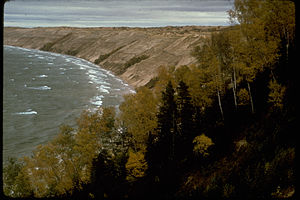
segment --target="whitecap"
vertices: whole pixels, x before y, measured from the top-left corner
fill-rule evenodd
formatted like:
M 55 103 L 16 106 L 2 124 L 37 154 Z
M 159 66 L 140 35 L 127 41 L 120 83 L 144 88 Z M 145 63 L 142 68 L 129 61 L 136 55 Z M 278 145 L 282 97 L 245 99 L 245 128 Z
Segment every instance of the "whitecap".
M 41 86 L 39 87 L 28 87 L 29 89 L 40 90 L 51 90 L 51 87 L 47 86 Z
M 92 67 L 89 66 L 84 64 L 73 62 L 73 64 L 75 64 L 81 67 L 79 68 L 81 69 L 88 69 Z
M 97 74 L 97 71 L 93 70 L 94 69 L 90 69 L 89 68 L 88 73 L 93 74 Z
M 49 65 L 53 65 L 55 63 L 46 63 Z
M 35 111 L 27 111 L 23 112 L 18 112 L 14 114 L 21 115 L 28 115 L 37 114 L 37 112 Z
M 96 79 L 97 77 L 97 76 L 90 74 L 88 76 L 93 79 Z
M 109 89 L 111 88 L 109 86 L 101 85 L 100 88 Z
M 24 50 L 25 51 L 30 51 L 32 50 L 28 49 L 20 47 L 20 49 Z
M 44 78 L 49 77 L 46 75 L 40 75 L 35 77 Z
M 106 74 L 114 78 L 116 78 L 115 75 L 113 75 L 110 71 L 106 71 Z
M 98 101 L 93 101 L 90 103 L 97 106 L 101 106 L 103 102 L 100 100 Z
M 107 78 L 107 75 L 103 73 L 99 73 L 101 74 L 97 74 L 102 77 Z
M 98 91 L 109 94 L 109 90 L 106 89 L 110 89 L 102 85 L 99 87 L 100 86 L 95 87 L 100 90 Z
M 54 56 L 61 56 L 61 54 L 50 52 L 49 54 Z M 56 58 L 57 57 L 55 57 L 55 58 Z
M 46 58 L 52 60 L 56 59 L 56 57 L 48 56 L 46 56 Z
M 103 102 L 102 103 L 102 98 L 104 98 L 104 96 L 102 95 L 98 95 L 100 96 L 96 96 L 93 98 L 92 99 L 90 102 L 92 102 L 90 103 L 97 106 L 101 106 Z

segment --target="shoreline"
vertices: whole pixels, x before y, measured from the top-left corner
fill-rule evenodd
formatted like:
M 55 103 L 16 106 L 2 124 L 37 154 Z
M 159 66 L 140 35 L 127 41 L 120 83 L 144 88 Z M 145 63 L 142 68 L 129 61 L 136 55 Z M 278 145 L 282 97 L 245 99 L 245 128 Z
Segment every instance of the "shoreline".
M 109 71 L 99 67 L 99 66 L 86 60 L 72 56 L 50 52 L 9 45 L 3 45 L 4 50 L 13 51 L 19 51 L 26 55 L 27 53 L 36 56 L 27 56 L 31 58 L 34 57 L 39 58 L 39 56 L 43 56 L 44 63 L 49 64 L 45 59 L 47 56 L 60 57 L 57 59 L 63 59 L 70 67 L 70 69 L 76 68 L 71 65 L 77 65 L 78 70 L 84 70 L 82 75 L 87 80 L 83 82 L 87 85 L 93 84 L 96 92 L 86 98 L 87 102 L 78 104 L 80 109 L 72 109 L 72 111 L 66 115 L 59 114 L 59 117 L 68 121 L 61 121 L 62 124 L 74 125 L 75 119 L 70 123 L 70 119 L 77 113 L 79 118 L 81 112 L 84 110 L 92 111 L 93 112 L 101 107 L 111 106 L 115 108 L 118 113 L 118 108 L 124 99 L 124 94 L 130 94 L 135 91 L 128 84 L 118 77 L 114 75 Z M 24 109 L 12 110 L 6 113 L 7 121 L 5 123 L 10 126 L 8 122 L 12 122 L 13 117 L 17 116 L 20 118 L 36 118 L 45 115 L 41 106 L 39 108 L 30 106 L 23 106 Z M 33 91 L 46 90 L 50 91 L 51 88 L 57 91 L 55 87 L 46 83 L 34 85 L 29 80 L 29 87 L 27 87 L 27 81 L 24 87 L 29 91 Z M 51 138 L 59 132 L 55 130 L 59 127 L 48 126 L 45 133 L 52 133 L 44 137 Z M 9 147 L 10 143 L 7 143 L 5 157 L 10 156 L 15 156 L 14 154 L 10 154 L 11 150 Z M 34 74 L 35 70 L 32 70 L 34 77 L 44 78 L 49 76 L 47 75 L 42 75 Z M 55 65 L 50 65 L 57 70 L 61 69 L 58 63 Z M 96 72 L 99 74 L 96 78 L 91 76 Z M 50 61 L 52 64 L 60 61 Z M 37 139 L 37 141 L 41 141 L 45 142 L 43 139 Z M 6 129 L 6 133 L 10 133 L 10 130 Z M 6 163 L 6 158 L 2 163 Z M 11 136 L 15 134 L 7 134 Z M 22 70 L 22 67 L 17 69 Z M 32 153 L 31 150 L 28 155 Z M 44 74 L 43 72 L 38 74 Z M 110 97 L 111 94 L 114 97 Z M 33 146 L 36 146 L 35 142 Z M 27 125 L 32 126 L 33 124 Z M 46 86 L 39 86 L 44 85 Z
M 130 88 L 130 92 L 135 92 L 134 88 L 125 81 L 123 80 L 112 72 L 101 67 L 102 66 L 96 65 L 96 64 L 82 58 L 65 54 L 56 53 L 56 52 L 45 51 L 37 49 L 31 49 L 18 46 L 8 45 L 3 45 L 3 47 L 7 46 L 8 47 L 19 48 L 26 51 L 30 50 L 31 51 L 39 51 L 41 52 L 53 54 L 59 56 L 64 56 L 73 57 L 73 58 L 81 60 L 95 66 L 96 67 L 101 68 L 99 69 L 105 71 L 105 73 L 111 75 L 109 76 L 113 76 L 116 80 L 118 80 L 124 85 Z
M 99 66 L 102 68 L 111 72 L 116 76 L 123 80 L 135 89 L 141 86 L 145 86 L 149 82 L 157 75 L 157 69 L 161 66 L 179 66 L 193 64 L 197 60 L 189 54 L 195 47 L 202 44 L 202 38 L 209 37 L 213 32 L 220 31 L 228 26 L 178 26 L 180 27 L 169 26 L 165 27 L 134 28 L 130 27 L 39 27 L 32 28 L 16 27 L 4 27 L 4 45 L 8 45 L 40 50 L 72 56 L 86 60 Z

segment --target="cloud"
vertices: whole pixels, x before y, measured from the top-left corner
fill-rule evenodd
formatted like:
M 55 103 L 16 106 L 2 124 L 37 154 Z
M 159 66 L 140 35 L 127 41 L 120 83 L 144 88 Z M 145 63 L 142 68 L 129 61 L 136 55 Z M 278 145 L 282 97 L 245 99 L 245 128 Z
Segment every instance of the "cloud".
M 18 0 L 5 3 L 4 16 L 4 26 L 21 26 L 25 27 L 46 26 L 79 26 L 83 27 L 104 26 L 140 26 L 144 27 L 155 26 L 166 26 L 171 25 L 175 26 L 186 25 L 227 25 L 227 15 L 226 11 L 230 9 L 233 4 L 233 0 L 143 0 L 56 0 L 27 0 L 25 1 Z

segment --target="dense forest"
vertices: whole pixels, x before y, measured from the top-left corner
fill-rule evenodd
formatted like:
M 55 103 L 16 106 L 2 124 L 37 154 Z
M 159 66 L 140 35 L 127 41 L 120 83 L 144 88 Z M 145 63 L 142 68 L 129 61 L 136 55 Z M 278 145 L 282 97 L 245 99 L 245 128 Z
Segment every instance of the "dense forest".
M 85 111 L 77 121 L 77 129 L 67 125 L 61 126 L 59 135 L 47 144 L 39 146 L 30 157 L 25 157 L 19 160 L 11 158 L 3 170 L 3 192 L 9 197 L 40 197 L 116 199 L 136 198 L 141 199 L 257 199 L 285 198 L 290 199 L 295 197 L 296 168 L 295 163 L 296 133 L 296 69 L 295 7 L 294 2 L 277 0 L 235 0 L 234 7 L 228 13 L 232 25 L 213 34 L 208 38 L 203 39 L 202 45 L 195 48 L 191 53 L 199 61 L 195 65 L 176 67 L 162 66 L 158 72 L 158 76 L 150 81 L 145 87 L 137 88 L 136 93 L 125 96 L 125 100 L 120 106 L 118 114 L 113 108 L 102 108 L 93 113 Z

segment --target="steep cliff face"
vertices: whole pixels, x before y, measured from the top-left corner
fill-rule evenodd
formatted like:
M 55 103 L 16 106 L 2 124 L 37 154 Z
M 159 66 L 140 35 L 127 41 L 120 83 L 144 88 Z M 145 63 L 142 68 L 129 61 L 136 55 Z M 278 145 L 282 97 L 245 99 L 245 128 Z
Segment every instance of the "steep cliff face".
M 147 84 L 156 74 L 157 69 L 161 66 L 167 66 L 171 65 L 176 66 L 192 64 L 196 61 L 190 54 L 192 49 L 196 46 L 201 44 L 201 39 L 208 36 L 213 32 L 220 30 L 225 27 L 213 27 L 188 26 L 184 27 L 145 28 L 77 28 L 65 27 L 43 28 L 26 28 L 4 27 L 4 44 L 48 51 L 70 55 L 82 58 L 95 63 L 102 67 L 111 71 L 133 86 L 138 87 Z

